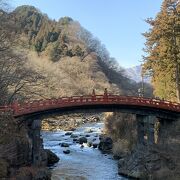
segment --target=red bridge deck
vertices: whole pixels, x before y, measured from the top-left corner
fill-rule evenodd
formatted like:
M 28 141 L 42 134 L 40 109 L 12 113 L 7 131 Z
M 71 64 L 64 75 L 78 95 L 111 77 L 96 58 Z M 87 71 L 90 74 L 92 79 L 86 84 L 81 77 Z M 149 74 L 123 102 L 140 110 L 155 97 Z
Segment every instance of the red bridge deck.
M 47 110 L 64 108 L 77 107 L 92 105 L 117 105 L 145 107 L 152 108 L 174 112 L 180 113 L 180 104 L 167 101 L 164 101 L 155 99 L 151 99 L 139 97 L 128 96 L 110 95 L 89 95 L 87 96 L 82 96 L 64 97 L 57 99 L 40 100 L 36 100 L 31 102 L 26 102 L 19 104 L 21 103 L 16 102 L 10 105 L 6 106 L 0 106 L 0 110 L 1 112 L 12 111 L 15 117 L 19 116 L 28 115 L 34 113 L 42 112 Z

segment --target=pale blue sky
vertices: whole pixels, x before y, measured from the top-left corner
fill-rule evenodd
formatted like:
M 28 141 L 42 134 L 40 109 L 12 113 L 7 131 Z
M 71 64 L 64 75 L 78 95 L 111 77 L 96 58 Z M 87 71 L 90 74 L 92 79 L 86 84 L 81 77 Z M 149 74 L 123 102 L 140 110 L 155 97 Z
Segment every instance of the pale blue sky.
M 149 27 L 143 20 L 149 17 L 155 17 L 156 13 L 159 12 L 162 0 L 11 0 L 11 5 L 14 7 L 25 4 L 32 5 L 36 7 L 46 14 L 52 19 L 58 19 L 64 16 L 69 16 L 76 20 L 80 22 L 82 26 L 88 30 L 104 44 L 110 53 L 111 56 L 116 58 L 120 65 L 124 67 L 131 67 L 139 64 L 142 59 L 143 52 L 142 49 L 144 46 L 145 38 L 140 34 L 147 31 Z

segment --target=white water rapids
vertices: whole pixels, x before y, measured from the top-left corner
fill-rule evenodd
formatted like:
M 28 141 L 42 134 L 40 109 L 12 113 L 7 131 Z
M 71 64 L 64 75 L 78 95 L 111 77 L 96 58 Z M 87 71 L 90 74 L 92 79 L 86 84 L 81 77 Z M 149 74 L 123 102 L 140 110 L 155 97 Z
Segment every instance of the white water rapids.
M 60 160 L 55 166 L 51 168 L 52 174 L 52 180 L 123 180 L 126 179 L 118 175 L 118 170 L 117 161 L 112 159 L 112 155 L 102 154 L 97 148 L 89 147 L 85 143 L 83 149 L 80 144 L 73 142 L 73 138 L 69 136 L 65 135 L 66 131 L 42 131 L 42 135 L 44 143 L 44 147 L 51 150 L 59 156 Z M 99 135 L 103 127 L 103 123 L 92 123 L 90 124 L 86 124 L 76 129 L 73 133 L 79 137 L 88 135 L 87 140 L 97 144 L 99 140 Z M 59 144 L 63 142 L 69 144 L 69 147 L 61 147 Z M 64 154 L 62 150 L 69 149 L 71 154 Z

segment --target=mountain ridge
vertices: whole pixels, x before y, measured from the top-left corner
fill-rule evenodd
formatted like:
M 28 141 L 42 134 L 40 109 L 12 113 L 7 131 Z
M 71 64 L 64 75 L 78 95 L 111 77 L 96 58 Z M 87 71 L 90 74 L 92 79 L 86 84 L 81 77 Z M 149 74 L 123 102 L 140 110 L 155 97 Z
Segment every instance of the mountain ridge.
M 16 47 L 16 51 L 20 51 L 26 54 L 28 58 L 27 66 L 44 77 L 38 81 L 39 86 L 34 86 L 33 89 L 37 94 L 41 94 L 44 98 L 55 98 L 61 96 L 65 96 L 90 94 L 94 88 L 98 94 L 103 94 L 105 87 L 111 92 L 115 94 L 130 95 L 138 95 L 139 84 L 125 76 L 122 69 L 114 58 L 110 57 L 109 53 L 105 46 L 87 30 L 80 25 L 80 23 L 69 17 L 62 17 L 57 21 L 49 19 L 49 18 L 34 7 L 30 6 L 22 6 L 17 8 L 9 14 L 9 18 L 14 21 L 17 27 L 15 31 L 19 45 Z M 27 98 L 34 98 L 36 97 L 30 96 Z

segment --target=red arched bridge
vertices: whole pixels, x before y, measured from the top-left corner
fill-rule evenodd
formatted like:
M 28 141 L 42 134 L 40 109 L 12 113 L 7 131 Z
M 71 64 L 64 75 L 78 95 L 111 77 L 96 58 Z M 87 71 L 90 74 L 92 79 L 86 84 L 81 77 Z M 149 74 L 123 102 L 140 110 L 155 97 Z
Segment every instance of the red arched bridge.
M 126 96 L 114 95 L 110 95 L 105 93 L 104 95 L 98 95 L 92 94 L 94 95 L 65 97 L 55 99 L 37 100 L 26 102 L 21 103 L 15 102 L 13 104 L 5 106 L 0 106 L 0 111 L 2 112 L 9 111 L 13 111 L 14 118 L 15 117 L 29 116 L 36 115 L 42 115 L 46 113 L 50 113 L 76 110 L 91 109 L 107 109 L 105 110 L 121 109 L 125 110 L 131 113 L 142 114 L 151 114 L 155 113 L 159 117 L 166 115 L 171 118 L 175 115 L 176 117 L 180 115 L 180 104 L 162 100 L 145 98 L 140 97 Z
M 93 95 L 82 96 L 64 97 L 56 99 L 38 100 L 20 103 L 17 102 L 17 101 L 10 105 L 0 106 L 0 113 L 12 112 L 15 118 L 19 118 L 21 123 L 25 123 L 26 126 L 31 129 L 31 133 L 28 134 L 32 140 L 32 149 L 33 165 L 39 165 L 39 159 L 41 150 L 41 146 L 39 144 L 43 141 L 40 137 L 41 124 L 41 120 L 43 115 L 50 115 L 53 113 L 63 113 L 69 111 L 77 111 L 81 112 L 88 109 L 92 110 L 109 111 L 119 110 L 122 112 L 126 112 L 136 114 L 137 130 L 137 143 L 140 144 L 150 144 L 150 145 L 155 143 L 155 122 L 161 123 L 160 128 L 166 127 L 166 120 L 171 123 L 173 123 L 168 120 L 178 120 L 180 115 L 180 104 L 167 101 L 158 100 L 139 97 L 128 96 L 110 95 L 105 91 L 104 95 L 95 95 L 95 93 L 91 94 Z M 158 131 L 159 133 L 164 131 Z M 157 135 L 160 137 L 162 135 Z

